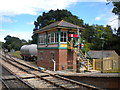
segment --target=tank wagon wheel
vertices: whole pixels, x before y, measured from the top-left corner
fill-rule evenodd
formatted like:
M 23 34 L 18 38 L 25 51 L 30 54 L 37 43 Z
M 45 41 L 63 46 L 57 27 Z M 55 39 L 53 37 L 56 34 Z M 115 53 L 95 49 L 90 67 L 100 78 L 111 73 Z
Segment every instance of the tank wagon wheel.
M 32 60 L 36 61 L 37 59 L 37 57 L 35 56 L 33 56 Z
M 27 58 L 25 55 L 23 60 L 25 60 L 26 62 Z
M 23 55 L 22 58 L 23 61 L 25 59 Z

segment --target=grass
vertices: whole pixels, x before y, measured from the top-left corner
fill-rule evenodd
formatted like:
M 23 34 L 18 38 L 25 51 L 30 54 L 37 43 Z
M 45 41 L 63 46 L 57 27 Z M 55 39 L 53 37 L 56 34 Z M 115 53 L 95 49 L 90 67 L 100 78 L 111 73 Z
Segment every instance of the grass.
M 114 70 L 103 71 L 106 73 L 120 73 L 120 69 L 116 69 Z
M 21 59 L 23 57 L 20 56 L 21 52 L 20 51 L 16 51 L 13 53 L 10 52 L 9 54 L 11 54 L 13 56 Z M 30 65 L 37 66 L 35 61 L 28 61 L 26 62 L 30 64 Z
M 103 73 L 120 73 L 120 68 L 114 68 L 116 69 L 108 70 L 104 70 Z M 100 71 L 102 70 L 97 70 Z
M 16 51 L 13 53 L 10 52 L 11 55 L 16 57 L 19 58 L 23 58 L 20 56 L 21 52 L 20 51 Z

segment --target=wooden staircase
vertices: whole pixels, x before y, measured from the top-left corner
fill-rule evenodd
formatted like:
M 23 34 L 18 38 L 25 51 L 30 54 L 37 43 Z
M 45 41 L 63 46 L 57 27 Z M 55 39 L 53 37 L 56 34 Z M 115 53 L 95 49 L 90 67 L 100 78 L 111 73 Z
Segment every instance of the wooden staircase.
M 81 50 L 82 49 L 77 49 L 73 48 L 73 50 L 79 59 L 80 60 L 80 64 L 81 62 L 83 67 L 84 66 L 86 70 L 92 70 L 93 69 L 92 65 L 89 60 L 89 59 L 86 58 L 86 57 Z
M 68 42 L 68 49 L 72 49 L 70 50 L 74 51 L 75 55 L 76 53 L 77 58 L 84 68 L 84 69 L 88 71 L 93 69 L 91 62 L 90 63 L 89 59 L 87 59 L 85 55 L 83 53 L 81 49 L 74 47 L 73 48 L 73 44 L 70 40 L 70 42 Z

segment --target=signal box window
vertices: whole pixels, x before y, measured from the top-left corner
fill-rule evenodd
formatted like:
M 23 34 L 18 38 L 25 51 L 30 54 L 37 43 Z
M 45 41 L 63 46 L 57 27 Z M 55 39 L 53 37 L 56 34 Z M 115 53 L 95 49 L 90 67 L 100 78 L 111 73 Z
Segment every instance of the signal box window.
M 46 36 L 45 34 L 41 34 L 40 36 L 39 34 L 39 44 L 45 44 Z
M 53 33 L 48 33 L 48 43 L 57 43 L 58 41 L 58 33 L 56 32 L 51 32 Z
M 67 42 L 67 32 L 61 32 L 61 42 Z

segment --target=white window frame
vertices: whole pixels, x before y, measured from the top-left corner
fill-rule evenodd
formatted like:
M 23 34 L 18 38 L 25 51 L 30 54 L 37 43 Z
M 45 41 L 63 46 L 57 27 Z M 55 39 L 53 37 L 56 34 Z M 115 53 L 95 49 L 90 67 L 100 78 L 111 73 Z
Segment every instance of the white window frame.
M 46 34 L 41 34 L 39 35 L 39 39 L 38 42 L 39 40 L 38 44 L 45 44 L 46 42 Z
M 63 37 L 62 34 L 60 34 L 60 43 L 67 43 L 68 37 L 67 31 L 62 31 L 61 33 L 63 33 Z M 66 34 L 66 37 L 64 37 L 64 34 Z M 61 40 L 62 38 L 63 40 L 62 42 Z
M 55 36 L 54 39 L 55 43 L 58 43 L 58 32 L 55 32 L 54 35 Z
M 54 43 L 58 43 L 58 39 L 57 32 L 50 32 L 52 33 L 48 33 L 48 42 L 49 44 Z M 53 34 L 53 38 L 51 37 Z M 53 40 L 52 41 L 52 39 L 53 39 Z

